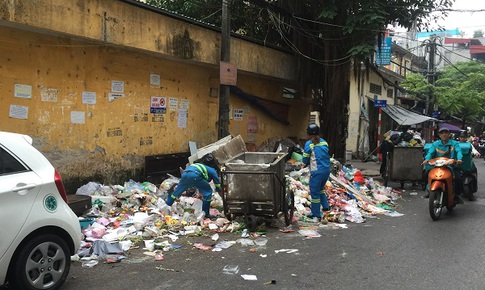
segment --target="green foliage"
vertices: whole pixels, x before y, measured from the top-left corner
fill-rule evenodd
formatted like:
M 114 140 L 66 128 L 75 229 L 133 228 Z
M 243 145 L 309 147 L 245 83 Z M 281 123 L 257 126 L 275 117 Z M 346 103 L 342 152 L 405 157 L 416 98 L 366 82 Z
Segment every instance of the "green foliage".
M 479 63 L 474 61 L 462 62 L 452 66 L 448 66 L 439 76 L 435 84 L 435 92 L 436 102 L 441 109 L 447 114 L 451 115 L 455 115 L 461 118 L 464 122 L 469 121 L 473 121 L 485 115 L 485 65 Z
M 414 94 L 419 99 L 425 99 L 426 94 L 427 95 L 431 95 L 433 92 L 434 87 L 427 82 L 423 75 L 416 73 L 411 73 L 406 76 L 406 80 L 400 84 L 400 86 L 405 88 L 408 92 Z
M 478 30 L 474 31 L 473 36 L 473 38 L 479 38 L 484 37 L 484 33 L 483 30 L 479 29 L 481 30 Z

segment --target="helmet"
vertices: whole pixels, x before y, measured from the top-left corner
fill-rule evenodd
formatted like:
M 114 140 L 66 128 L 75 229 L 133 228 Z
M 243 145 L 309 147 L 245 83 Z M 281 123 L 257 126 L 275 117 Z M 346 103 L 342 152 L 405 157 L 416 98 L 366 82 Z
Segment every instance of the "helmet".
M 445 127 L 441 127 L 439 130 L 439 133 L 444 132 L 448 132 L 449 134 L 450 130 L 449 129 Z
M 307 128 L 307 134 L 310 135 L 318 135 L 320 130 L 318 126 L 317 125 L 312 123 L 313 124 L 310 124 Z
M 459 134 L 459 137 L 468 137 L 467 131 L 463 130 L 461 130 Z
M 217 170 L 219 169 L 218 162 L 216 158 L 214 158 L 213 154 L 209 153 L 208 153 L 201 158 L 198 163 L 203 163 L 203 164 L 211 167 Z

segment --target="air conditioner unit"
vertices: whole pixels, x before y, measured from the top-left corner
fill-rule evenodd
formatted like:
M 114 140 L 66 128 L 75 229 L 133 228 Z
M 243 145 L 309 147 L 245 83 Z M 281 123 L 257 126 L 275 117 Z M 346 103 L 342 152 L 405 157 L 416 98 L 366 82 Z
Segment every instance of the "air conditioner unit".
M 320 112 L 316 111 L 312 111 L 311 113 L 310 111 L 310 116 L 309 123 L 311 124 L 313 123 L 320 127 Z

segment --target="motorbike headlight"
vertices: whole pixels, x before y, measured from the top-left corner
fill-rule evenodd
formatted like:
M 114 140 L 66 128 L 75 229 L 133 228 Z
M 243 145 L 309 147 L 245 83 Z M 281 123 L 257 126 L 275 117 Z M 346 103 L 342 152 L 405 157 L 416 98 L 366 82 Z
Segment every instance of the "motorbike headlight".
M 446 161 L 447 160 L 436 160 L 435 165 L 435 166 L 440 167 L 445 165 Z

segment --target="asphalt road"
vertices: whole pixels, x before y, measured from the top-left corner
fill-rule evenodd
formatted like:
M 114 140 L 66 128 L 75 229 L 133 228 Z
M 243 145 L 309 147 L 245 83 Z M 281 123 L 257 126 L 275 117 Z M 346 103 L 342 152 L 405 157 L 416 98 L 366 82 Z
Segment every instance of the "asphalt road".
M 182 238 L 176 243 L 182 246 L 181 250 L 165 253 L 164 261 L 155 261 L 152 257 L 144 256 L 141 250 L 130 250 L 126 260 L 113 264 L 100 264 L 92 268 L 82 268 L 79 262 L 73 263 L 69 277 L 64 286 L 64 290 L 107 289 L 119 290 L 149 289 L 326 289 L 484 289 L 485 281 L 485 234 L 482 223 L 485 219 L 485 181 L 479 181 L 479 190 L 476 201 L 457 206 L 452 213 L 444 213 L 439 221 L 432 221 L 428 212 L 428 203 L 420 186 L 405 185 L 404 192 L 396 210 L 405 215 L 400 217 L 379 216 L 360 224 L 347 223 L 348 229 L 331 229 L 322 227 L 317 230 L 323 236 L 316 238 L 306 238 L 296 232 L 282 233 L 276 228 L 267 228 L 268 244 L 263 248 L 257 248 L 255 253 L 238 244 L 220 252 L 204 251 L 193 248 L 192 243 L 214 244 L 210 237 Z M 238 265 L 239 274 L 223 274 L 223 268 L 227 265 Z M 481 158 L 475 160 L 481 177 L 485 175 L 485 161 Z M 222 233 L 219 240 L 237 240 L 240 234 Z M 246 280 L 240 275 L 256 275 L 257 281 Z M 400 189 L 400 183 L 390 183 L 390 185 Z M 275 284 L 265 284 L 273 280 Z M 288 252 L 283 249 L 293 249 Z

